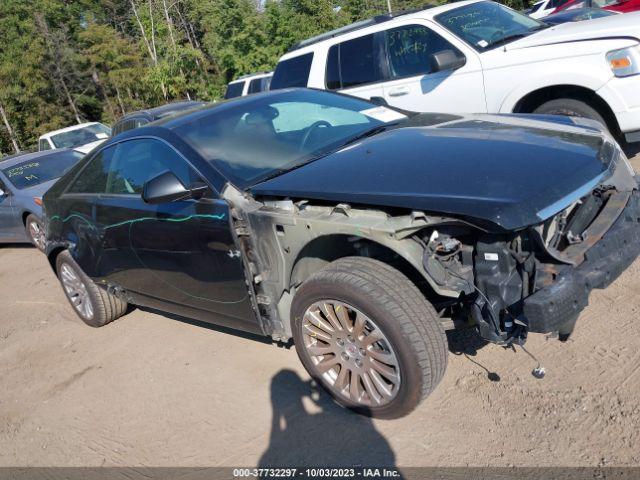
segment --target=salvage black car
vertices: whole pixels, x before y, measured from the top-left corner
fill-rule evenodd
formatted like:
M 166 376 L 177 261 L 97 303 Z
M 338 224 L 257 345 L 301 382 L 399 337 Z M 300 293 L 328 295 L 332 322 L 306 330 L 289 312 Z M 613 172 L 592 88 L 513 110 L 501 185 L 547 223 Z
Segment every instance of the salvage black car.
M 446 370 L 448 350 L 445 328 L 472 325 L 483 339 L 507 346 L 522 343 L 531 332 L 556 332 L 566 340 L 593 288 L 606 288 L 636 257 L 640 250 L 640 205 L 634 173 L 621 149 L 598 124 L 588 120 L 531 116 L 414 114 L 331 93 L 299 88 L 263 93 L 208 106 L 119 135 L 99 146 L 54 185 L 44 197 L 48 257 L 75 312 L 89 325 L 99 327 L 126 313 L 128 305 L 138 305 L 270 337 L 279 343 L 293 339 L 299 358 L 312 376 L 341 404 L 368 415 L 389 418 L 405 415 L 435 388 Z

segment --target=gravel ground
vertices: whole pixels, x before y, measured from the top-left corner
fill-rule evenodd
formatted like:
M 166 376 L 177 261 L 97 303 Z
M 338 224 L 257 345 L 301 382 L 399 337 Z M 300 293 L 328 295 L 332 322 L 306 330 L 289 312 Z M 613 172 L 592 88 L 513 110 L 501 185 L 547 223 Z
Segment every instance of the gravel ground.
M 541 360 L 548 373 L 543 380 L 530 375 L 536 363 L 525 354 L 478 342 L 472 334 L 450 335 L 451 351 L 448 372 L 438 389 L 412 415 L 396 421 L 374 421 L 342 410 L 311 385 L 293 350 L 281 349 L 261 339 L 138 310 L 101 329 L 91 329 L 76 319 L 44 257 L 29 247 L 0 245 L 0 466 L 216 466 L 381 464 L 403 466 L 640 466 L 640 335 L 636 334 L 640 307 L 639 260 L 605 291 L 595 291 L 570 341 L 564 344 L 540 335 L 532 336 L 526 346 Z M 640 156 L 633 163 L 640 168 Z

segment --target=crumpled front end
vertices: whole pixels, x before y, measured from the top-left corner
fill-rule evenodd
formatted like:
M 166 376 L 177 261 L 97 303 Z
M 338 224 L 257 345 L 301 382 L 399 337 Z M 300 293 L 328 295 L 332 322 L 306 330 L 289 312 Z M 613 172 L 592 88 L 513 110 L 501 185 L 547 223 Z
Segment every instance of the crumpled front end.
M 597 184 L 586 194 L 578 198 L 567 198 L 570 204 L 537 225 L 516 233 L 502 236 L 486 235 L 478 239 L 474 255 L 474 274 L 476 294 L 468 299 L 468 311 L 483 337 L 491 341 L 504 344 L 524 341 L 528 332 L 544 333 L 558 332 L 561 340 L 568 338 L 580 313 L 587 305 L 590 291 L 595 288 L 605 288 L 619 276 L 640 254 L 640 195 L 633 171 L 622 153 L 614 146 L 615 151 L 603 152 L 610 157 L 609 176 L 598 180 Z

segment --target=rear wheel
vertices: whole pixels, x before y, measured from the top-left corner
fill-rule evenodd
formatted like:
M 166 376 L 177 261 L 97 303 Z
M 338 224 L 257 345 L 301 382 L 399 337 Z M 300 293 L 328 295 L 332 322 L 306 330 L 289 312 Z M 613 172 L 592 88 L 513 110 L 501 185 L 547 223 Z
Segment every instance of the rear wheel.
M 25 227 L 27 236 L 31 242 L 36 248 L 42 252 L 44 252 L 45 248 L 45 234 L 43 226 L 40 220 L 33 214 L 29 214 L 26 219 L 25 223 Z
M 56 269 L 66 297 L 80 318 L 88 325 L 95 327 L 101 327 L 123 315 L 126 311 L 127 303 L 112 293 L 94 283 L 81 269 L 73 259 L 67 250 L 58 255 L 56 262 Z
M 608 130 L 608 125 L 602 116 L 592 107 L 583 101 L 567 98 L 561 98 L 546 102 L 535 109 L 533 113 L 539 114 L 572 116 L 586 118 L 598 121 Z
M 364 414 L 381 418 L 396 418 L 406 415 L 437 386 L 446 369 L 448 351 L 444 331 L 433 308 L 411 281 L 397 270 L 377 260 L 359 257 L 348 257 L 334 262 L 305 281 L 297 292 L 292 304 L 292 329 L 297 352 L 306 369 L 340 404 Z

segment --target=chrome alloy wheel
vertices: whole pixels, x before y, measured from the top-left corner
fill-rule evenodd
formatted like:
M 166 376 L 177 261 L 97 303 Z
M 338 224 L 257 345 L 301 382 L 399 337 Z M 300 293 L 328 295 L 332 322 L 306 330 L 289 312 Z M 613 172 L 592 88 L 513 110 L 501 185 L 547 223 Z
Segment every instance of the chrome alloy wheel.
M 28 227 L 29 233 L 35 245 L 39 250 L 44 251 L 45 245 L 45 235 L 42 227 L 39 223 L 35 221 L 30 221 Z
M 61 274 L 61 279 L 63 287 L 67 296 L 75 308 L 82 317 L 87 319 L 91 319 L 94 313 L 93 306 L 86 287 L 75 271 L 67 264 L 63 263 L 60 270 Z
M 343 302 L 334 300 L 322 300 L 311 305 L 305 312 L 302 324 L 303 347 L 326 385 L 335 395 L 361 406 L 372 406 L 377 407 L 385 405 L 395 398 L 401 385 L 401 374 L 398 360 L 388 339 L 372 319 L 357 309 Z

